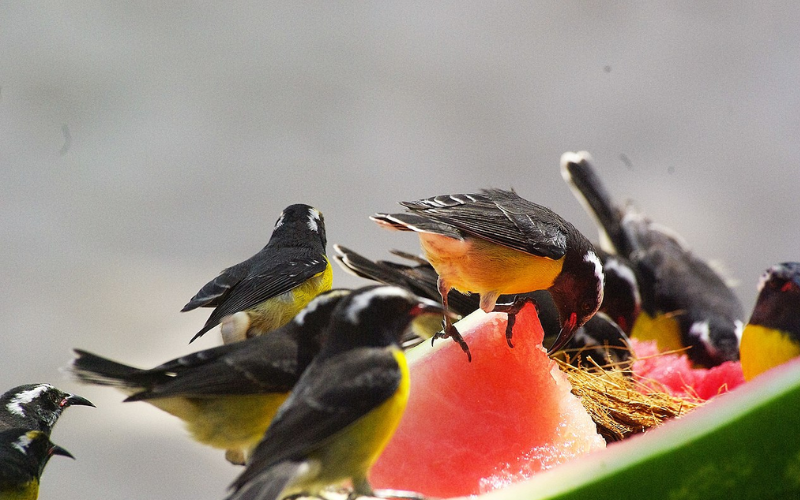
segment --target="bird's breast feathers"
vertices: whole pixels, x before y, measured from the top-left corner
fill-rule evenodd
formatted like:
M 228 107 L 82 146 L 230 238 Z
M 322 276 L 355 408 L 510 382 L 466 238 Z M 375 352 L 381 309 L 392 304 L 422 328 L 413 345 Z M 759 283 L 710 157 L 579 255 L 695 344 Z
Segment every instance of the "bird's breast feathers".
M 563 258 L 556 260 L 537 256 L 475 238 L 468 238 L 461 240 L 428 233 L 419 233 L 422 248 L 428 260 L 442 279 L 451 287 L 463 293 L 485 293 L 494 291 L 504 294 L 522 293 L 549 288 L 560 272 L 563 265 Z
M 328 261 L 324 271 L 315 275 L 298 286 L 257 305 L 249 310 L 251 322 L 249 327 L 257 331 L 271 331 L 287 323 L 293 318 L 313 299 L 319 294 L 332 289 L 332 268 Z

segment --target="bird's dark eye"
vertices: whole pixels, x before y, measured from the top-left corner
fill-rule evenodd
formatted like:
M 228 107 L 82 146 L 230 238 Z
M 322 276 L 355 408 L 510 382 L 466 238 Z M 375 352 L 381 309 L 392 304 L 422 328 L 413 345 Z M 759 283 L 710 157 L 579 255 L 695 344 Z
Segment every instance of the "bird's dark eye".
M 582 310 L 584 314 L 588 314 L 590 312 L 594 309 L 594 303 L 591 301 L 587 300 L 582 303 Z

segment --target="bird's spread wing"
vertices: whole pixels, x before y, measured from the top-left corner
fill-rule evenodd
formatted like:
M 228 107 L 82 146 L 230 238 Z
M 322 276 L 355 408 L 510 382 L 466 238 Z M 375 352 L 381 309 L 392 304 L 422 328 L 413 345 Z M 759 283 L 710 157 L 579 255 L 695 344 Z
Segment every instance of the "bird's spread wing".
M 262 471 L 280 462 L 299 459 L 310 453 L 393 395 L 399 386 L 401 373 L 392 352 L 386 349 L 358 348 L 330 358 L 309 368 L 271 424 L 254 453 L 246 470 L 235 482 L 235 487 L 240 487 Z
M 566 253 L 566 239 L 565 222 L 556 214 L 547 208 L 523 199 L 511 191 L 493 189 L 477 194 L 459 194 L 438 196 L 417 201 L 400 203 L 412 212 L 452 226 L 464 232 L 491 242 L 530 254 L 556 259 L 560 258 Z
M 127 399 L 131 401 L 175 396 L 198 397 L 233 395 L 260 394 L 289 391 L 299 379 L 302 370 L 298 368 L 296 341 L 279 332 L 273 332 L 268 335 L 195 353 L 164 364 L 149 371 L 155 373 L 170 374 L 171 378 L 155 385 L 149 390 L 135 394 Z

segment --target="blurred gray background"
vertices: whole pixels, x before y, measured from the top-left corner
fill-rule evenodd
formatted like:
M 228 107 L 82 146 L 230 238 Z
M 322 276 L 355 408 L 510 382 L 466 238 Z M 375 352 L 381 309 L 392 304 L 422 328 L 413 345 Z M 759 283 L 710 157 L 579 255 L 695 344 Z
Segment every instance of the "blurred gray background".
M 419 251 L 415 236 L 382 231 L 366 218 L 373 212 L 397 209 L 396 201 L 490 187 L 514 187 L 522 196 L 555 209 L 594 239 L 596 230 L 561 179 L 558 164 L 562 151 L 589 150 L 618 200 L 631 199 L 650 216 L 682 233 L 699 255 L 726 264 L 749 314 L 759 273 L 775 262 L 800 259 L 800 151 L 800 3 L 671 2 L 668 6 L 641 2 L 437 2 L 177 3 L 0 2 L 0 267 L 2 338 L 0 349 L 0 389 L 43 380 L 90 398 L 99 408 L 71 408 L 54 431 L 53 440 L 70 450 L 78 460 L 53 459 L 43 479 L 42 499 L 220 499 L 239 470 L 223 461 L 222 453 L 190 441 L 178 420 L 145 404 L 121 404 L 122 395 L 111 389 L 75 385 L 60 373 L 75 346 L 146 367 L 220 341 L 216 330 L 191 346 L 186 344 L 207 318 L 206 311 L 179 314 L 184 303 L 223 268 L 249 257 L 264 245 L 282 207 L 299 201 L 314 205 L 325 213 L 329 239 L 379 259 L 391 248 Z M 363 283 L 335 269 L 335 286 L 354 286 Z

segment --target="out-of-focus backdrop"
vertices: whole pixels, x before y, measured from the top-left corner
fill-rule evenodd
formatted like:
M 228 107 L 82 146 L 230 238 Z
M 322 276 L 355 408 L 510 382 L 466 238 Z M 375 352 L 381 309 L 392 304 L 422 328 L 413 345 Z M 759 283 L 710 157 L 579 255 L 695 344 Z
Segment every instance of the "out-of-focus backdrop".
M 774 262 L 800 259 L 800 30 L 800 4 L 773 2 L 732 5 L 726 2 L 631 3 L 563 2 L 355 2 L 190 4 L 167 2 L 73 2 L 0 3 L 0 322 L 0 389 L 44 380 L 92 399 L 98 408 L 70 408 L 52 436 L 78 460 L 53 459 L 44 476 L 41 498 L 122 500 L 222 498 L 239 469 L 224 462 L 221 452 L 190 442 L 178 420 L 145 404 L 123 404 L 116 390 L 75 385 L 59 372 L 76 346 L 146 367 L 219 342 L 217 330 L 190 346 L 186 343 L 207 318 L 207 311 L 178 313 L 185 302 L 222 268 L 247 258 L 264 245 L 283 207 L 303 201 L 324 211 L 330 243 L 341 243 L 372 257 L 386 257 L 390 248 L 419 251 L 414 235 L 384 232 L 366 218 L 371 212 L 397 209 L 396 201 L 490 187 L 514 187 L 521 195 L 554 209 L 596 239 L 595 229 L 560 177 L 558 159 L 567 150 L 589 150 L 618 200 L 633 199 L 647 214 L 680 232 L 700 256 L 725 263 L 749 315 L 759 274 Z M 355 286 L 362 282 L 335 269 L 335 286 Z

